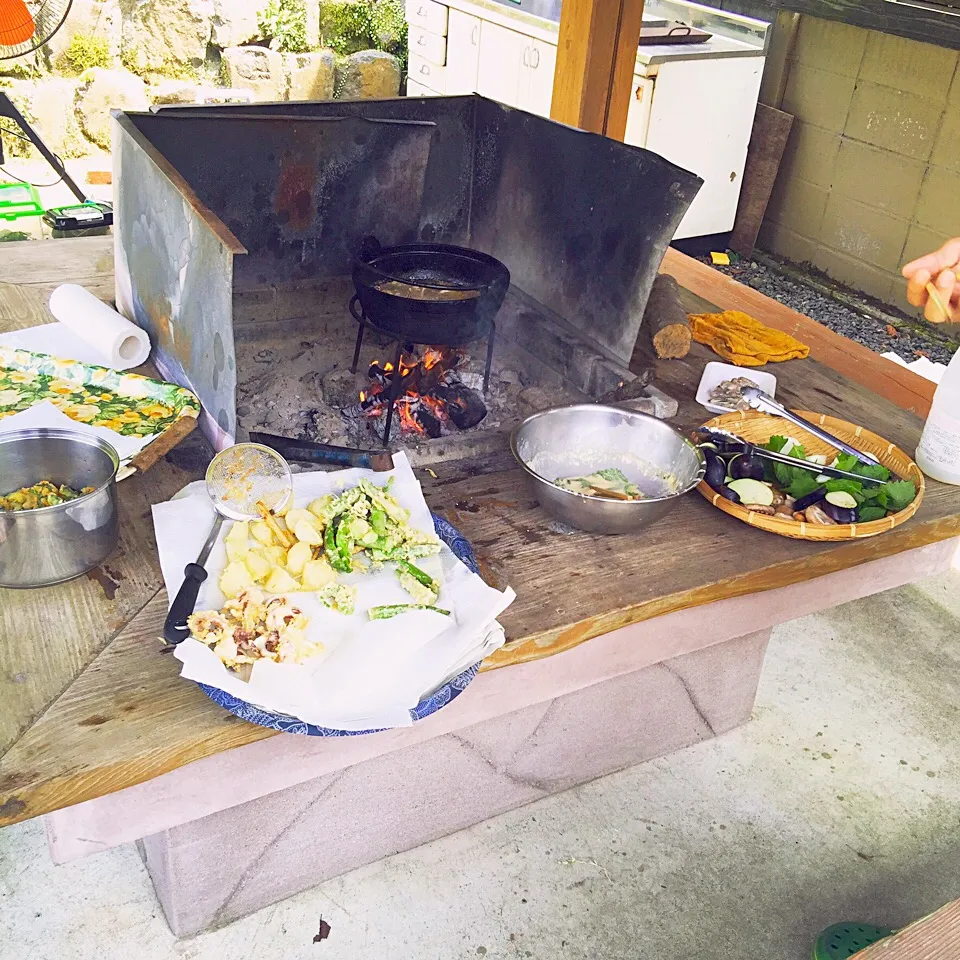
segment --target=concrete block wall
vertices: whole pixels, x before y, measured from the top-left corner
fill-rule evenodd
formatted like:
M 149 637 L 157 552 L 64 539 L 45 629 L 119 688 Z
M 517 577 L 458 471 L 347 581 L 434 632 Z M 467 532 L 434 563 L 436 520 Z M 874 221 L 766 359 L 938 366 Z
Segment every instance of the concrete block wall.
M 796 262 L 809 262 L 838 281 L 915 314 L 904 298 L 900 269 L 906 261 L 938 247 L 946 238 L 960 235 L 960 74 L 957 51 L 843 24 L 803 16 L 791 56 L 782 108 L 796 118 L 759 239 L 759 247 Z

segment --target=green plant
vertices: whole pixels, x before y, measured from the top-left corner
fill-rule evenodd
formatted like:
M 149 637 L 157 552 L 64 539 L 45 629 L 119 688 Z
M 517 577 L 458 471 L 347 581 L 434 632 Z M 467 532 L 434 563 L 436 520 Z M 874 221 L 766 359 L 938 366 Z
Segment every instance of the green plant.
M 81 33 L 74 33 L 66 49 L 59 54 L 55 62 L 55 69 L 63 76 L 78 76 L 88 69 L 94 67 L 108 67 L 111 62 L 108 39 Z
M 399 59 L 402 73 L 406 71 L 407 59 L 407 27 L 403 0 L 324 0 L 321 7 L 321 42 L 343 57 L 362 50 L 375 49 L 390 53 Z
M 262 38 L 270 41 L 271 48 L 283 52 L 303 52 L 307 50 L 306 31 L 306 8 L 304 0 L 271 0 L 265 9 L 257 14 L 258 27 Z

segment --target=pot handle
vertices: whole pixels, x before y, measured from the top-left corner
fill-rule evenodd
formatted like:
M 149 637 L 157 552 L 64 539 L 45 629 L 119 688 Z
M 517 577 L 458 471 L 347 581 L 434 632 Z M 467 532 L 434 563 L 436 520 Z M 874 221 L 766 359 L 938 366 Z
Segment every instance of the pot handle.
M 380 255 L 383 249 L 381 244 L 375 236 L 370 235 L 364 238 L 361 242 L 358 254 L 358 259 L 368 263 Z

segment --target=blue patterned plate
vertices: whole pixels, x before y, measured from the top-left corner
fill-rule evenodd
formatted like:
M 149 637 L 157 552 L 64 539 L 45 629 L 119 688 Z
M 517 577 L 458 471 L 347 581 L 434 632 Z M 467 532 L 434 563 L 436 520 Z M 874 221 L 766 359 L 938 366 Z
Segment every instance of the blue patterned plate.
M 303 722 L 297 718 L 264 710 L 212 686 L 198 683 L 199 688 L 213 701 L 234 715 L 249 722 L 282 732 L 312 736 L 329 737 L 353 736 L 379 732 L 381 730 L 348 731 L 321 727 Z M 477 674 L 480 665 L 478 662 L 439 688 L 410 711 L 413 721 L 421 720 L 439 710 L 454 700 L 471 682 Z M 432 514 L 436 533 L 458 558 L 474 573 L 479 573 L 477 561 L 470 544 L 453 525 L 438 515 Z

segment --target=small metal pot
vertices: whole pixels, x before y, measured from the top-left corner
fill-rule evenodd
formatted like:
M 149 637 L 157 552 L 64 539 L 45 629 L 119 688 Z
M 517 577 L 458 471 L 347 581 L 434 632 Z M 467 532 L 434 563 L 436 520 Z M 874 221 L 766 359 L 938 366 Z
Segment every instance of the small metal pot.
M 0 587 L 23 588 L 50 585 L 77 577 L 101 563 L 116 546 L 118 531 L 116 475 L 120 462 L 116 451 L 107 443 L 95 437 L 68 430 L 40 428 L 0 434 L 0 493 L 7 494 L 45 479 L 79 490 L 88 486 L 96 487 L 93 492 L 62 504 L 17 512 L 0 511 Z
M 696 488 L 706 469 L 702 453 L 668 423 L 646 414 L 599 404 L 583 404 L 543 411 L 525 420 L 511 435 L 511 449 L 526 474 L 543 509 L 559 520 L 584 531 L 611 534 L 633 532 L 661 518 L 674 507 L 682 495 Z M 560 477 L 580 476 L 611 467 L 620 469 L 644 492 L 645 500 L 621 501 L 578 493 L 558 487 L 551 481 Z

